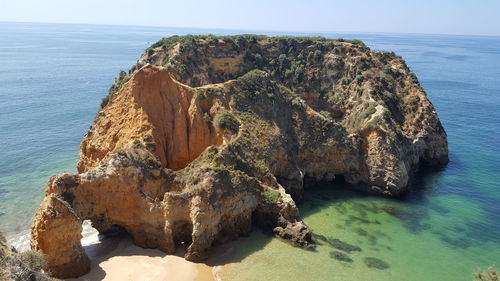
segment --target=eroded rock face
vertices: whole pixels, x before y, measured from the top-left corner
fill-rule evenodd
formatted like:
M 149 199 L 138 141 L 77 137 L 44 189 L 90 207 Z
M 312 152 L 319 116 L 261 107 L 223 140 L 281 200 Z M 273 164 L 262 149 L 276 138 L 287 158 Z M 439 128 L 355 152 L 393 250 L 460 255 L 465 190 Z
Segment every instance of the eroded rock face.
M 98 231 L 105 232 L 116 226 L 121 226 L 130 234 L 137 245 L 148 248 L 157 248 L 167 253 L 173 253 L 180 242 L 189 242 L 186 258 L 190 260 L 201 260 L 207 256 L 207 252 L 214 241 L 223 242 L 250 231 L 252 214 L 260 200 L 262 188 L 257 180 L 236 173 L 226 174 L 219 174 L 204 168 L 204 178 L 194 187 L 190 179 L 176 174 L 171 170 L 163 168 L 153 155 L 143 147 L 136 148 L 128 147 L 122 151 L 109 155 L 108 160 L 97 167 L 81 174 L 63 174 L 52 178 L 46 191 L 47 195 L 39 210 L 32 229 L 33 236 L 32 247 L 42 252 L 49 261 L 48 268 L 51 275 L 64 278 L 81 275 L 89 270 L 87 258 L 80 243 L 83 220 L 89 219 Z M 193 170 L 193 174 L 202 172 Z
M 84 138 L 81 144 L 80 159 L 77 165 L 79 173 L 84 172 L 98 165 L 109 153 L 123 148 L 131 141 L 136 140 L 146 142 L 164 166 L 176 170 L 183 168 L 200 154 L 208 145 L 220 145 L 222 141 L 222 134 L 217 130 L 210 130 L 203 118 L 205 113 L 214 115 L 221 105 L 211 100 L 202 100 L 192 98 L 196 94 L 193 89 L 174 80 L 171 73 L 147 66 L 133 76 L 123 88 L 115 100 L 99 112 L 91 128 Z
M 50 193 L 45 198 L 35 219 L 32 234 L 33 234 L 31 246 L 34 250 L 38 250 L 45 254 L 47 261 L 46 271 L 52 276 L 56 276 L 62 278 L 69 278 L 81 276 L 90 270 L 90 262 L 82 247 L 80 241 L 82 237 L 82 222 L 78 216 L 67 202 L 56 194 Z M 50 182 L 58 179 L 53 177 Z M 48 249 L 51 253 L 45 253 Z
M 80 243 L 81 222 L 88 218 L 99 232 L 105 232 L 114 226 L 123 227 L 138 245 L 173 253 L 181 241 L 189 245 L 186 258 L 193 261 L 205 258 L 214 242 L 224 242 L 250 231 L 253 222 L 300 246 L 311 247 L 311 232 L 301 219 L 295 201 L 302 199 L 305 179 L 314 182 L 329 182 L 340 176 L 354 188 L 382 195 L 396 195 L 406 191 L 420 164 L 434 165 L 447 163 L 447 139 L 434 109 L 416 79 L 401 59 L 393 54 L 371 51 L 361 43 L 315 39 L 231 37 L 221 38 L 180 37 L 161 41 L 148 50 L 129 73 L 120 75 L 112 89 L 117 90 L 107 100 L 81 144 L 78 174 L 62 174 L 51 179 L 33 227 L 33 246 L 49 259 L 48 271 L 57 277 L 76 276 L 88 270 L 88 262 Z

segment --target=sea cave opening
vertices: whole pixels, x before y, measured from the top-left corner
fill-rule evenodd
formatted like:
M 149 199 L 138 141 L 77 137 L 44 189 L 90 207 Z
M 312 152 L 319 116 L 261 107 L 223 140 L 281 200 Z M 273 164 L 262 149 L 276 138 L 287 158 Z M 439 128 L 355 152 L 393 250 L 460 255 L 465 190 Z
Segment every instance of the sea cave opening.
M 192 236 L 193 226 L 191 222 L 189 221 L 175 221 L 172 226 L 174 237 L 174 242 L 177 248 L 178 247 L 188 247 L 192 242 Z
M 335 174 L 332 176 L 325 176 L 318 179 L 318 177 L 313 175 L 305 174 L 304 178 L 303 179 L 303 184 L 304 190 L 310 189 L 313 188 L 345 188 L 347 183 L 346 184 L 345 176 L 342 174 Z
M 81 243 L 86 252 L 89 257 L 94 257 L 110 251 L 122 240 L 126 238 L 131 239 L 130 234 L 126 230 L 126 229 L 118 225 L 113 225 L 108 229 L 104 231 L 99 232 L 92 224 L 91 220 L 84 220 L 82 224 L 82 233 Z

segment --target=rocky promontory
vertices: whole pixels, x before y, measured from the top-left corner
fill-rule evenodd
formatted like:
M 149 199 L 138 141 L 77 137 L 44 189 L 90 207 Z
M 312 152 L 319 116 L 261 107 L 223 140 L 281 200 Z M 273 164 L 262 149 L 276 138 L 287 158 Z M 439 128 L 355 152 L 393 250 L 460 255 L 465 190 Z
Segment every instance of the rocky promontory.
M 206 258 L 212 245 L 230 240 L 249 232 L 254 224 L 273 231 L 278 236 L 304 247 L 312 246 L 311 233 L 301 219 L 295 203 L 301 200 L 304 188 L 311 184 L 341 180 L 353 188 L 374 194 L 393 196 L 407 191 L 418 168 L 423 165 L 442 165 L 448 162 L 447 137 L 433 106 L 402 58 L 392 53 L 372 51 L 360 41 L 333 40 L 322 38 L 243 36 L 176 36 L 163 39 L 148 48 L 131 70 L 118 76 L 82 143 L 77 166 L 79 174 L 62 174 L 51 178 L 43 201 L 32 228 L 32 248 L 43 253 L 47 260 L 46 270 L 55 277 L 72 277 L 81 275 L 89 271 L 89 261 L 80 243 L 83 220 L 89 220 L 101 234 L 118 225 L 126 230 L 137 245 L 173 253 L 180 243 L 187 243 L 186 259 L 198 261 Z

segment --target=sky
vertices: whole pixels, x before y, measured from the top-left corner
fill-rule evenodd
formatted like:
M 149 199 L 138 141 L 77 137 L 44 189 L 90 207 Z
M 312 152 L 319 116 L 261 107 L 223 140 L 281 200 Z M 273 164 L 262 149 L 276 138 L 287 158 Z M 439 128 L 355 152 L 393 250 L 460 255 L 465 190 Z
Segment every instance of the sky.
M 0 21 L 100 24 L 154 26 L 209 28 L 274 31 L 319 32 L 378 32 L 479 35 L 500 35 L 500 0 L 324 0 L 256 0 L 248 1 L 226 0 L 181 0 L 175 1 L 161 0 L 9 0 L 0 0 Z

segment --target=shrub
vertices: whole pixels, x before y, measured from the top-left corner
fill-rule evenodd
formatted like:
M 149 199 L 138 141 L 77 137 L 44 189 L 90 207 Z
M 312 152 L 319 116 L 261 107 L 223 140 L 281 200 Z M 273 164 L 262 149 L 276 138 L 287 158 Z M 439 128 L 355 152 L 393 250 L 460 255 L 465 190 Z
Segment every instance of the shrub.
M 418 84 L 416 85 L 420 85 L 420 84 L 416 75 L 414 72 L 410 71 L 409 74 L 410 79 L 412 82 Z
M 321 116 L 322 115 L 325 119 L 331 120 L 332 118 L 331 114 L 330 113 L 330 112 L 323 110 L 319 112 Z
M 211 126 L 212 124 L 212 119 L 208 113 L 206 111 L 203 115 L 203 119 L 208 126 Z
M 200 181 L 200 179 L 198 177 L 192 176 L 189 178 L 190 183 L 193 185 L 195 185 L 199 183 Z
M 269 203 L 275 203 L 280 199 L 281 195 L 278 191 L 271 189 L 265 189 L 263 193 L 263 198 L 264 202 Z
M 353 44 L 361 45 L 363 46 L 365 45 L 363 41 L 356 39 L 352 40 L 346 40 L 349 42 Z
M 9 254 L 5 254 L 0 255 L 0 280 L 23 280 L 42 281 L 57 280 L 49 277 L 42 272 L 42 269 L 46 262 L 43 257 L 39 252 L 31 251 L 19 253 L 12 252 Z
M 362 75 L 357 75 L 355 79 L 355 80 L 357 84 L 361 84 L 364 80 L 364 76 Z
M 319 60 L 321 58 L 322 54 L 320 50 L 315 50 L 313 54 L 313 56 L 315 60 Z
M 120 90 L 125 83 L 130 79 L 130 77 L 125 71 L 121 70 L 120 71 L 119 75 L 115 80 L 115 81 L 111 87 L 110 88 L 107 96 L 102 99 L 101 104 L 101 108 L 103 108 L 110 102 L 113 95 Z
M 42 269 L 46 262 L 44 259 L 42 254 L 38 252 L 34 251 L 25 251 L 27 252 L 22 252 L 18 254 L 18 256 L 19 260 L 24 267 L 32 271 L 39 271 Z
M 244 58 L 246 60 L 253 63 L 258 67 L 260 68 L 260 67 L 264 66 L 265 62 L 265 61 L 261 54 L 257 53 L 247 53 Z
M 336 93 L 331 93 L 327 95 L 327 102 L 331 104 L 339 104 L 342 100 L 340 96 L 335 94 Z
M 283 64 L 286 59 L 286 55 L 284 54 L 280 54 L 278 58 L 278 62 L 281 64 Z
M 295 76 L 294 77 L 297 82 L 299 82 L 301 81 L 305 71 L 305 67 L 304 65 L 300 65 L 295 68 L 295 73 L 294 71 Z
M 238 82 L 242 91 L 241 92 L 244 96 L 249 97 L 253 97 L 255 98 L 261 96 L 261 94 L 273 94 L 275 90 L 275 84 L 272 82 L 268 73 L 259 69 L 255 69 L 250 71 L 237 79 Z
M 377 111 L 374 104 L 372 103 L 359 115 L 361 119 L 365 119 L 370 116 Z
M 302 98 L 298 97 L 294 97 L 296 98 L 292 99 L 291 103 L 293 107 L 299 108 L 302 109 L 306 107 L 305 103 Z
M 260 85 L 263 78 L 269 77 L 268 76 L 267 72 L 258 69 L 254 69 L 246 73 L 239 78 L 239 80 L 245 84 L 258 85 Z
M 391 91 L 393 88 L 393 86 L 390 80 L 385 76 L 380 76 L 379 78 L 378 76 L 378 81 L 380 84 L 381 89 L 386 90 L 387 90 Z
M 394 75 L 395 72 L 394 71 L 391 65 L 386 65 L 384 68 L 384 72 L 389 75 Z
M 216 126 L 221 129 L 230 129 L 234 134 L 238 133 L 239 129 L 240 123 L 231 113 L 225 112 L 220 114 L 219 114 L 215 117 L 214 121 L 215 125 Z
M 225 172 L 226 176 L 230 171 L 234 171 L 234 167 L 232 166 L 221 164 L 217 164 L 209 168 L 215 173 L 220 173 L 224 174 Z
M 109 103 L 110 99 L 110 95 L 107 96 L 103 98 L 102 98 L 101 102 L 100 107 L 103 108 Z
M 133 141 L 133 143 L 132 147 L 135 149 L 144 148 L 144 144 L 139 140 L 137 139 Z
M 194 90 L 197 98 L 204 99 L 205 97 L 205 91 L 202 89 L 197 88 Z

